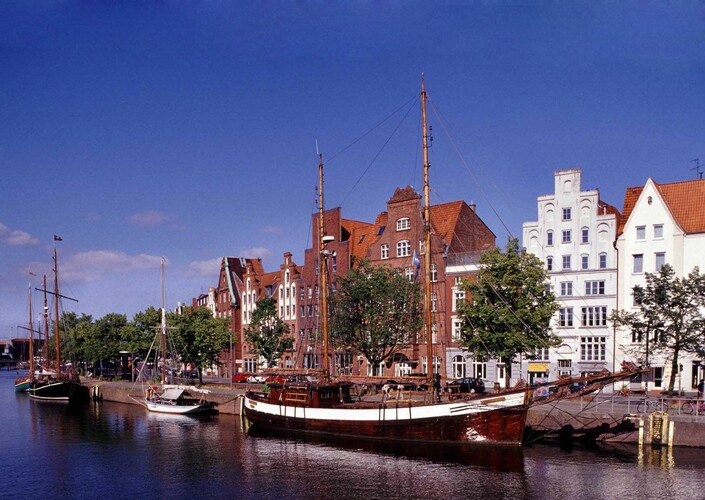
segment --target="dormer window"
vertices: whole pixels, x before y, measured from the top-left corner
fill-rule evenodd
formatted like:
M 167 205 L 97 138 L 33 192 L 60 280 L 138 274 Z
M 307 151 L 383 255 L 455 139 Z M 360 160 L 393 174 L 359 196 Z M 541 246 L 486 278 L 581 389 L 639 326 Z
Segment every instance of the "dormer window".
M 406 217 L 405 218 L 401 218 L 397 220 L 397 231 L 407 230 L 411 228 L 410 222 L 410 218 Z

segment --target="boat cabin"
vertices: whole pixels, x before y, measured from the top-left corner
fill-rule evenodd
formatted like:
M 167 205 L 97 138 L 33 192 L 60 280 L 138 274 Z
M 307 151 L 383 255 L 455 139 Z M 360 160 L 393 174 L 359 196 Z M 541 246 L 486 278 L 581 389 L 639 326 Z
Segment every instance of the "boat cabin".
M 301 406 L 321 408 L 332 407 L 344 403 L 349 403 L 352 401 L 350 393 L 351 384 L 344 383 L 336 384 L 300 383 L 271 383 L 269 393 L 269 402 L 272 404 L 283 404 L 286 406 Z

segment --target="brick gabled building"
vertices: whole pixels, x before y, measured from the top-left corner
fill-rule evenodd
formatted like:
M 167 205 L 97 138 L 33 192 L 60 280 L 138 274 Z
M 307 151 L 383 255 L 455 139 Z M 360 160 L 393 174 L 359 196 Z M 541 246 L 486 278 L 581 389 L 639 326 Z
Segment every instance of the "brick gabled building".
M 223 258 L 218 285 L 215 289 L 215 316 L 233 318 L 235 371 L 253 372 L 259 368 L 257 358 L 242 341 L 244 329 L 248 327 L 257 301 L 270 296 L 275 300 L 279 317 L 288 324 L 294 339 L 294 348 L 284 355 L 280 366 L 291 368 L 318 368 L 322 367 L 322 340 L 318 321 L 319 307 L 318 275 L 319 263 L 319 214 L 312 214 L 312 247 L 305 250 L 303 267 L 297 265 L 288 251 L 278 271 L 265 273 L 260 259 Z M 460 279 L 476 272 L 480 253 L 494 247 L 495 236 L 476 214 L 473 206 L 460 201 L 431 206 L 432 311 L 433 319 L 434 355 L 436 370 L 444 376 L 466 376 L 470 366 L 454 336 L 455 305 L 463 298 L 459 291 Z M 424 283 L 423 268 L 424 250 L 421 196 L 410 187 L 397 189 L 387 203 L 387 210 L 378 215 L 374 223 L 344 219 L 340 207 L 324 211 L 325 235 L 334 237 L 326 246 L 328 257 L 328 282 L 333 293 L 338 287 L 338 276 L 346 274 L 356 258 L 399 269 L 408 278 Z M 361 356 L 329 350 L 329 366 L 333 373 L 391 375 L 425 371 L 426 345 L 423 333 L 410 348 L 383 367 L 369 367 Z M 419 262 L 418 270 L 413 261 L 415 253 Z M 193 301 L 200 304 L 202 297 Z M 230 358 L 223 364 L 229 366 Z

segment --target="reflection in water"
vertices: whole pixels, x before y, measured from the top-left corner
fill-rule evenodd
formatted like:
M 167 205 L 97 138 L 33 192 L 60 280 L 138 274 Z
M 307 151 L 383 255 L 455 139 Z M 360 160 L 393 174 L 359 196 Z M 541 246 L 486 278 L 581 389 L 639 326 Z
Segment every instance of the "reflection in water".
M 111 403 L 93 404 L 77 409 L 39 403 L 15 394 L 12 373 L 0 373 L 0 426 L 0 446 L 5 456 L 0 469 L 5 485 L 2 496 L 65 498 L 339 498 L 343 497 L 392 498 L 560 498 L 583 499 L 604 498 L 702 498 L 705 490 L 705 459 L 701 450 L 640 450 L 635 446 L 562 449 L 548 446 L 534 446 L 521 449 L 481 447 L 431 447 L 424 445 L 394 445 L 372 441 L 319 438 L 297 438 L 253 432 L 243 434 L 238 417 L 228 415 L 200 418 L 148 414 L 143 407 Z

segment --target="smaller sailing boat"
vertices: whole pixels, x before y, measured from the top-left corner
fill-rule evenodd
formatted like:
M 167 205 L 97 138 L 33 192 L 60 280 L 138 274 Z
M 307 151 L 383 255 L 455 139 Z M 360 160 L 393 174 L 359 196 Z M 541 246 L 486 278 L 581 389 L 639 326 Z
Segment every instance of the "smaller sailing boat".
M 161 326 L 156 335 L 146 359 L 150 359 L 150 355 L 154 350 L 155 356 L 155 366 L 159 366 L 160 362 L 158 352 L 161 351 L 161 386 L 151 385 L 143 389 L 144 398 L 140 401 L 131 396 L 132 399 L 144 405 L 149 412 L 180 415 L 191 415 L 216 413 L 217 403 L 207 401 L 206 396 L 209 392 L 208 390 L 167 383 L 167 331 L 165 301 L 164 271 L 165 259 L 161 258 L 161 279 L 162 295 Z M 138 375 L 138 380 L 144 380 L 143 371 L 147 363 L 144 363 Z M 160 349 L 156 349 L 155 345 L 160 345 Z M 200 394 L 197 398 L 193 393 Z
M 30 385 L 27 391 L 32 399 L 41 401 L 69 403 L 88 401 L 88 392 L 86 387 L 82 386 L 78 374 L 73 367 L 69 367 L 66 371 L 62 372 L 62 366 L 60 346 L 59 311 L 59 298 L 70 298 L 62 296 L 59 292 L 58 263 L 56 246 L 54 246 L 54 288 L 55 316 L 54 320 L 55 346 L 55 364 L 54 371 L 43 372 L 38 375 L 33 373 L 33 369 L 30 370 Z M 48 346 L 48 322 L 46 300 L 45 294 L 45 319 L 46 341 Z M 46 278 L 45 276 L 44 293 L 53 293 L 46 290 Z M 54 235 L 54 241 L 61 241 L 60 237 Z

